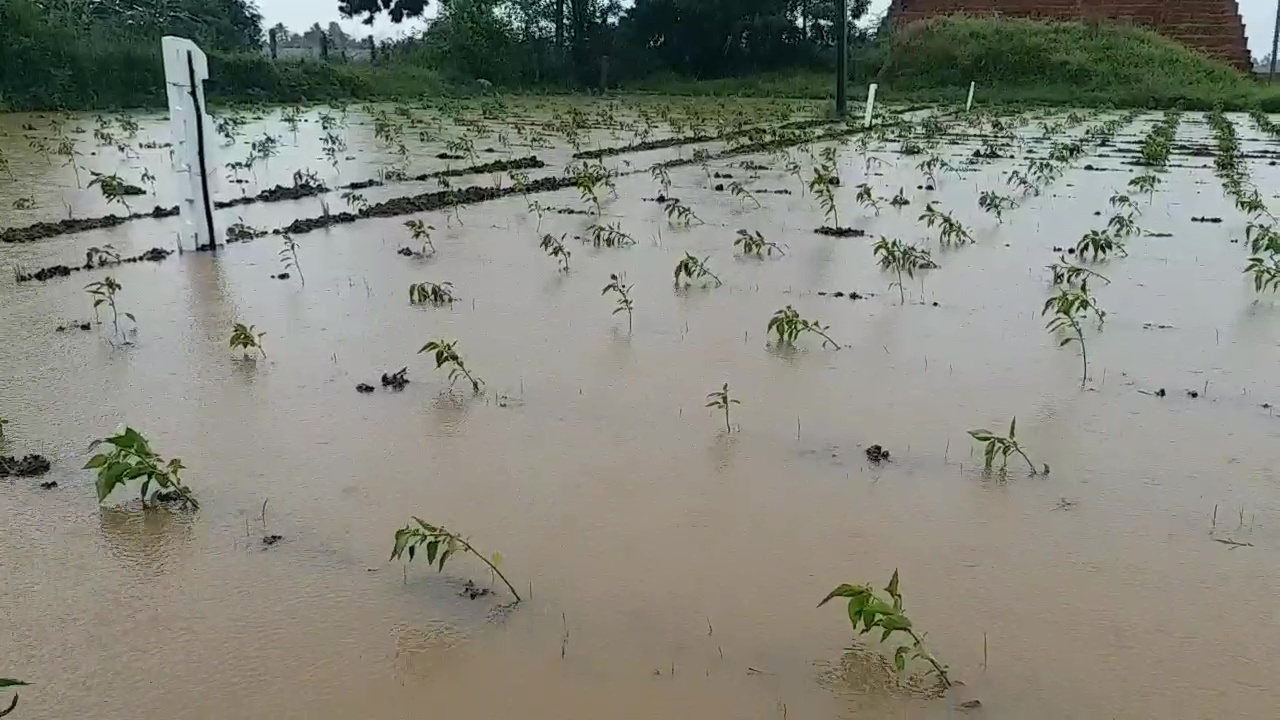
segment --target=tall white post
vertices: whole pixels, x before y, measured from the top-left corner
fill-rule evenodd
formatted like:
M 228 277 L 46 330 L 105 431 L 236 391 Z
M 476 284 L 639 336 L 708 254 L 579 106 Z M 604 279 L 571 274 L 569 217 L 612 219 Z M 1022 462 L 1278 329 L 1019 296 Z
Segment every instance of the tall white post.
M 877 90 L 879 84 L 873 83 L 869 85 L 864 118 L 864 128 L 871 128 L 873 113 L 873 108 Z
M 968 96 L 966 104 L 966 112 L 970 111 L 972 107 L 974 96 L 975 91 L 976 83 L 971 81 L 970 88 L 969 86 Z
M 215 250 L 217 238 L 213 228 L 212 163 L 210 152 L 212 129 L 206 111 L 203 83 L 208 77 L 207 57 L 191 40 L 166 35 L 161 40 L 170 117 L 171 140 L 173 145 L 172 159 L 180 212 L 179 251 L 192 251 L 205 246 Z

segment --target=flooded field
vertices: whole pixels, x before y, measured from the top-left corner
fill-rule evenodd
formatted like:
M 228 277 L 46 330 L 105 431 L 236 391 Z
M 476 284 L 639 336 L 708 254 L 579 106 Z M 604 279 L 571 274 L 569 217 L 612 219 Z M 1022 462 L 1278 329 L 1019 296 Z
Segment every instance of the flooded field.
M 873 132 L 822 123 L 819 105 L 648 99 L 479 101 L 436 107 L 317 108 L 219 116 L 217 197 L 224 201 L 305 185 L 297 199 L 232 205 L 214 214 L 220 232 L 236 225 L 241 241 L 156 262 L 114 263 L 154 247 L 174 250 L 178 217 L 138 218 L 72 233 L 59 226 L 0 244 L 0 343 L 2 455 L 43 454 L 53 465 L 45 475 L 0 479 L 1 676 L 27 680 L 13 717 L 474 718 L 1138 718 L 1273 717 L 1280 700 L 1271 661 L 1280 654 L 1280 463 L 1276 296 L 1243 270 L 1258 255 L 1266 281 L 1280 153 L 1266 117 L 1109 111 L 960 114 L 949 108 L 886 108 Z M 0 115 L 0 230 L 174 205 L 165 118 L 139 115 L 135 135 L 113 118 Z M 127 422 L 166 458 L 180 458 L 199 511 L 139 505 L 136 484 L 98 504 L 88 445 Z M 954 684 L 945 694 L 923 659 L 894 674 L 895 649 L 911 639 L 853 632 L 843 598 L 814 608 L 839 583 L 869 584 L 880 597 L 896 568 L 906 615 Z M 523 603 L 476 557 L 458 551 L 443 568 L 388 560 L 396 531 L 415 516 L 457 531 L 499 564 Z M 478 394 L 419 349 L 446 340 L 484 386 Z M 86 291 L 108 275 L 118 282 L 119 333 Z M 453 303 L 410 302 L 409 285 L 451 282 Z M 228 347 L 233 323 L 253 324 L 265 354 Z M 794 343 L 779 342 L 769 320 L 790 305 L 800 318 Z M 91 171 L 139 186 L 145 194 L 108 200 Z M 985 473 L 978 427 L 997 436 L 993 470 Z M 407 366 L 408 385 L 396 392 L 379 379 Z M 1002 473 L 1000 446 L 1016 416 L 1016 439 Z M 602 290 L 617 273 L 632 308 Z M 849 226 L 866 236 L 815 234 L 819 226 Z M 473 168 L 534 156 L 511 171 Z M 297 245 L 282 266 L 283 227 Z M 58 265 L 70 275 L 22 279 Z M 431 240 L 410 238 L 417 219 Z M 63 136 L 79 154 L 57 154 Z

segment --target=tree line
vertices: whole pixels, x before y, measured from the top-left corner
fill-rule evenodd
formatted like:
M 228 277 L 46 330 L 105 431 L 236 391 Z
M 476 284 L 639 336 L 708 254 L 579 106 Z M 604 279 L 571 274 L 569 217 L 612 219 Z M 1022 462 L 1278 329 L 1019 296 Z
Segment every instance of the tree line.
M 417 61 L 436 67 L 451 79 L 481 78 L 507 86 L 550 81 L 594 84 L 605 64 L 612 79 L 661 74 L 698 78 L 715 78 L 809 67 L 831 67 L 834 56 L 838 10 L 837 0 L 637 0 L 626 8 L 617 0 L 443 0 L 424 31 L 392 45 L 389 60 Z M 341 0 L 338 11 L 369 24 L 380 16 L 398 22 L 426 16 L 428 0 Z M 868 10 L 869 0 L 848 0 L 852 42 L 867 40 L 851 28 Z

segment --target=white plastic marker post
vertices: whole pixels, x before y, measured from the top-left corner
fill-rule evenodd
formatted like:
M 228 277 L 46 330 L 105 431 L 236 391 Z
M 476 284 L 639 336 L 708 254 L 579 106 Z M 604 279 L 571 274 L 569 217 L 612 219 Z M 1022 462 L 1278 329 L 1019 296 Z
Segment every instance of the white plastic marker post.
M 970 111 L 972 107 L 974 96 L 975 91 L 976 83 L 971 81 L 966 106 L 966 112 Z
M 864 118 L 864 127 L 871 128 L 873 113 L 873 108 L 877 90 L 878 84 L 873 83 L 869 85 Z
M 180 209 L 179 252 L 193 251 L 203 246 L 216 250 L 216 235 L 213 222 L 213 205 L 209 169 L 212 164 L 209 157 L 211 127 L 207 117 L 203 84 L 208 77 L 207 57 L 191 40 L 166 35 L 161 40 L 170 117 L 173 169 L 177 177 L 175 184 Z

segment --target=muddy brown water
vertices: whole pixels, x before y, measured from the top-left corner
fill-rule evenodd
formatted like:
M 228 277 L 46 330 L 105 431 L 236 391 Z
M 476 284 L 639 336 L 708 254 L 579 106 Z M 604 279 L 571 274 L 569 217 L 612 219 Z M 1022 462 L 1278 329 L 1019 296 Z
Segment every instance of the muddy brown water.
M 1270 667 L 1280 652 L 1280 590 L 1279 420 L 1260 404 L 1280 402 L 1274 370 L 1280 309 L 1242 278 L 1244 218 L 1224 199 L 1209 158 L 1180 157 L 1139 224 L 1174 236 L 1130 239 L 1129 256 L 1103 265 L 1113 284 L 1095 290 L 1108 322 L 1088 337 L 1092 379 L 1082 392 L 1075 349 L 1057 347 L 1040 317 L 1053 245 L 1073 244 L 1130 174 L 1084 172 L 1084 162 L 1121 168 L 1121 157 L 1089 157 L 998 225 L 978 211 L 975 196 L 1013 165 L 998 161 L 925 193 L 912 160 L 886 152 L 880 194 L 904 188 L 913 205 L 872 216 L 857 207 L 845 183 L 840 222 L 868 230 L 869 239 L 822 238 L 810 231 L 824 221 L 811 195 L 759 195 L 762 211 L 711 189 L 697 165 L 673 170 L 674 191 L 707 222 L 685 230 L 667 223 L 647 172 L 622 178 L 604 213 L 639 240 L 635 248 L 596 250 L 575 242 L 568 276 L 536 248 L 541 233 L 582 233 L 590 218 L 546 215 L 540 226 L 519 197 L 462 208 L 462 225 L 431 214 L 438 254 L 427 261 L 398 257 L 403 219 L 375 219 L 299 236 L 306 283 L 276 281 L 278 238 L 111 270 L 140 326 L 132 347 L 113 348 L 108 328 L 56 333 L 58 323 L 93 316 L 82 288 L 103 270 L 45 284 L 0 279 L 0 408 L 8 420 L 6 452 L 42 452 L 54 461 L 55 491 L 22 479 L 0 482 L 1 674 L 28 679 L 16 717 L 402 718 L 427 714 L 543 718 L 948 718 L 959 700 L 980 698 L 982 718 L 1273 717 L 1280 695 Z M 940 701 L 912 697 L 840 669 L 851 636 L 842 607 L 813 607 L 838 582 L 884 583 L 897 567 L 910 616 L 962 686 Z M 123 421 L 144 431 L 163 454 L 182 458 L 204 507 L 192 518 L 97 507 L 84 448 Z M 504 618 L 489 617 L 499 598 L 460 598 L 464 581 L 490 582 L 480 563 L 458 557 L 444 571 L 387 562 L 391 533 L 413 514 L 462 530 L 484 551 L 501 551 L 510 579 L 531 598 Z M 977 245 L 934 254 L 942 268 L 908 283 L 905 307 L 870 255 L 875 235 L 927 240 L 916 217 L 931 197 L 975 230 Z M 173 221 L 149 222 L 0 249 L 2 263 L 75 262 L 89 245 L 166 246 Z M 1012 415 L 1031 458 L 1052 467 L 1049 477 L 982 478 L 966 429 L 1005 426 Z M 794 353 L 766 348 L 765 321 L 786 303 L 827 324 L 846 349 L 832 352 L 805 338 Z M 450 337 L 488 387 L 484 398 L 446 393 L 447 379 L 415 351 L 434 337 Z M 686 250 L 707 256 L 725 287 L 672 292 L 671 270 Z M 740 226 L 787 245 L 787 257 L 760 262 L 734 258 L 731 241 Z M 421 280 L 452 281 L 462 300 L 450 309 L 409 307 L 406 286 Z M 226 345 L 233 320 L 265 330 L 266 361 L 242 362 Z M 275 227 L 318 210 L 310 201 L 236 209 L 252 224 Z M 633 332 L 599 290 L 619 270 L 636 286 Z M 356 394 L 355 385 L 408 365 L 411 384 L 401 393 Z M 737 398 L 730 436 L 703 398 L 726 381 Z M 775 157 L 743 157 L 775 167 L 751 186 L 799 190 Z M 1209 139 L 1202 116 L 1184 115 L 1179 141 Z M 1150 114 L 1124 128 L 1116 140 L 1132 144 L 1160 117 Z M 1244 117 L 1234 117 L 1247 149 L 1270 147 Z M 1265 190 L 1277 188 L 1275 168 L 1255 161 L 1252 180 Z M 891 463 L 869 467 L 862 450 L 877 442 L 892 452 Z M 640 168 L 689 148 L 619 157 Z M 576 191 L 542 195 L 543 204 L 579 206 Z M 816 293 L 852 290 L 875 295 L 857 302 Z M 1190 224 L 1191 215 L 1223 216 L 1222 225 Z M 862 174 L 850 148 L 843 173 Z M 263 534 L 285 537 L 264 550 Z

